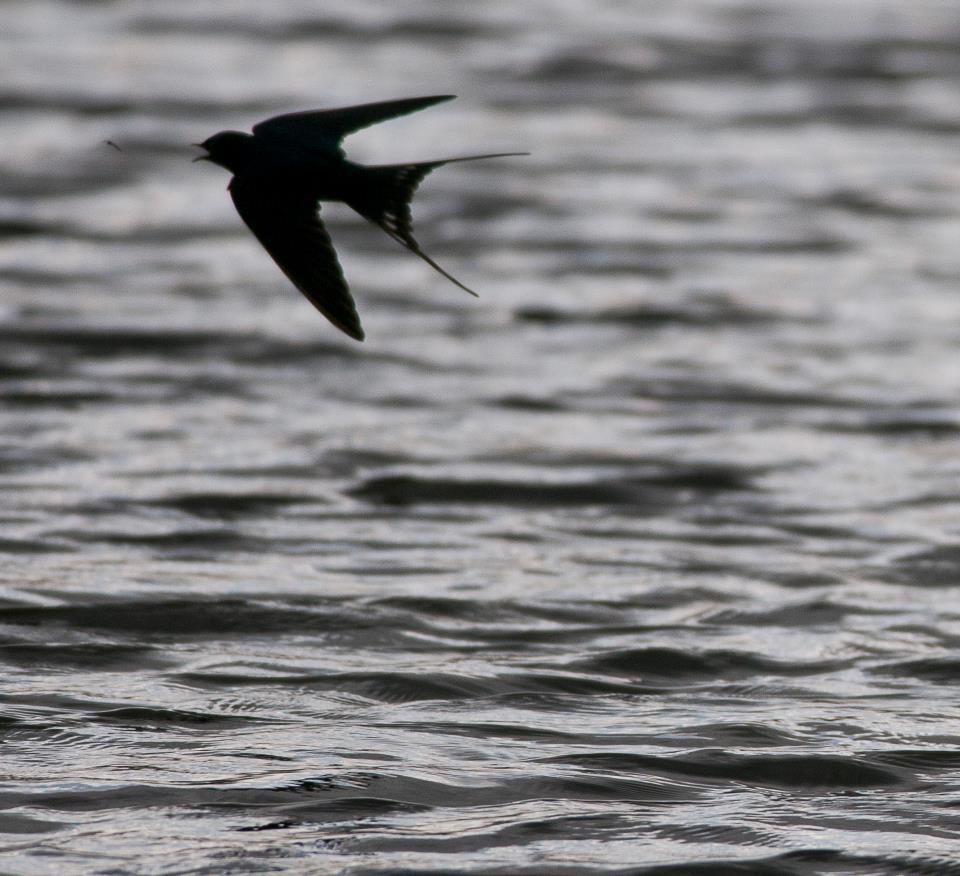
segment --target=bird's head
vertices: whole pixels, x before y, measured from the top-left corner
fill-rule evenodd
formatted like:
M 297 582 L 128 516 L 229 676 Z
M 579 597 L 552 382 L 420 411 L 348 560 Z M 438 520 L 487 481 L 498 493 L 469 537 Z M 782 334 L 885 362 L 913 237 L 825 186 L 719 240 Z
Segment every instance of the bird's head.
M 208 138 L 204 141 L 195 145 L 206 150 L 208 154 L 199 156 L 194 161 L 206 160 L 219 165 L 236 174 L 248 162 L 252 149 L 253 137 L 246 133 L 235 131 L 223 131 Z

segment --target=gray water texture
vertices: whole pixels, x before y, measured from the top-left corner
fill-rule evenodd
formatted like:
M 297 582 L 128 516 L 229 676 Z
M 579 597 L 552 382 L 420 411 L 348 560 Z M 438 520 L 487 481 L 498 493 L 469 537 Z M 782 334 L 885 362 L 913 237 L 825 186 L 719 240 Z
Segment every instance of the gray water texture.
M 8 0 L 0 6 L 0 864 L 3 874 L 960 874 L 960 4 L 926 0 L 584 0 L 183 2 Z M 524 149 L 533 155 L 442 167 L 421 185 L 413 215 L 423 248 L 479 294 L 475 301 L 345 207 L 322 209 L 368 331 L 363 345 L 338 334 L 288 283 L 235 215 L 220 167 L 191 163 L 198 140 L 280 112 L 446 92 L 459 99 L 367 130 L 346 141 L 350 158 L 375 164 Z

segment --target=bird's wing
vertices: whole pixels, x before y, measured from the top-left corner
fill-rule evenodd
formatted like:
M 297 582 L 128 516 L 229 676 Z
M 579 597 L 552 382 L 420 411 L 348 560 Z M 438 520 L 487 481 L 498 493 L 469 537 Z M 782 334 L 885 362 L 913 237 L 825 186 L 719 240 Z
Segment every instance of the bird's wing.
M 371 103 L 327 110 L 314 110 L 278 115 L 255 125 L 252 130 L 256 136 L 298 141 L 301 145 L 312 142 L 335 151 L 343 138 L 352 133 L 373 124 L 421 110 L 437 103 L 453 99 L 454 95 L 439 95 Z
M 335 326 L 356 340 L 364 340 L 364 334 L 357 311 L 329 236 L 320 219 L 318 204 L 296 190 L 277 191 L 275 187 L 266 192 L 254 183 L 234 177 L 229 188 L 233 201 L 240 216 L 282 271 L 304 296 Z

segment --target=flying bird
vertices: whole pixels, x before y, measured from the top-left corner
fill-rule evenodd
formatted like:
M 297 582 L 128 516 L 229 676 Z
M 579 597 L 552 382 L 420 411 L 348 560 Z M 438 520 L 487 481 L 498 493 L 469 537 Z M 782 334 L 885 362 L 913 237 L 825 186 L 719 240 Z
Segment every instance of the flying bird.
M 453 162 L 520 155 L 528 153 L 499 153 L 395 165 L 364 166 L 347 160 L 340 143 L 346 136 L 365 127 L 452 99 L 454 95 L 439 95 L 372 103 L 334 109 L 304 111 L 275 116 L 253 126 L 252 134 L 236 131 L 222 131 L 197 144 L 208 153 L 193 160 L 209 160 L 233 173 L 228 188 L 239 215 L 288 279 L 332 324 L 357 341 L 365 338 L 360 319 L 330 238 L 319 216 L 320 201 L 341 201 L 379 227 L 453 283 L 473 295 L 477 294 L 449 274 L 422 250 L 413 235 L 410 202 L 419 183 L 435 168 Z

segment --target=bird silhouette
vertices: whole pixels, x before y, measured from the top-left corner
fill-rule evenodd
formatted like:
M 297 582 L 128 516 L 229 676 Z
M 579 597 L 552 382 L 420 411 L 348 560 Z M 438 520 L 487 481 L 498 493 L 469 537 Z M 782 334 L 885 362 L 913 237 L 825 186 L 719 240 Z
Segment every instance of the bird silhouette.
M 330 238 L 319 216 L 320 201 L 344 202 L 455 284 L 473 295 L 477 294 L 448 273 L 423 251 L 413 235 L 410 202 L 420 182 L 435 168 L 453 162 L 522 155 L 528 153 L 495 153 L 397 165 L 364 166 L 347 160 L 340 143 L 346 136 L 365 127 L 452 99 L 454 95 L 439 95 L 372 103 L 334 109 L 305 111 L 274 116 L 253 126 L 252 134 L 236 131 L 222 131 L 197 144 L 208 153 L 193 160 L 209 160 L 233 173 L 228 189 L 239 215 L 285 275 L 310 302 L 335 326 L 359 342 L 365 335 L 354 303 Z

